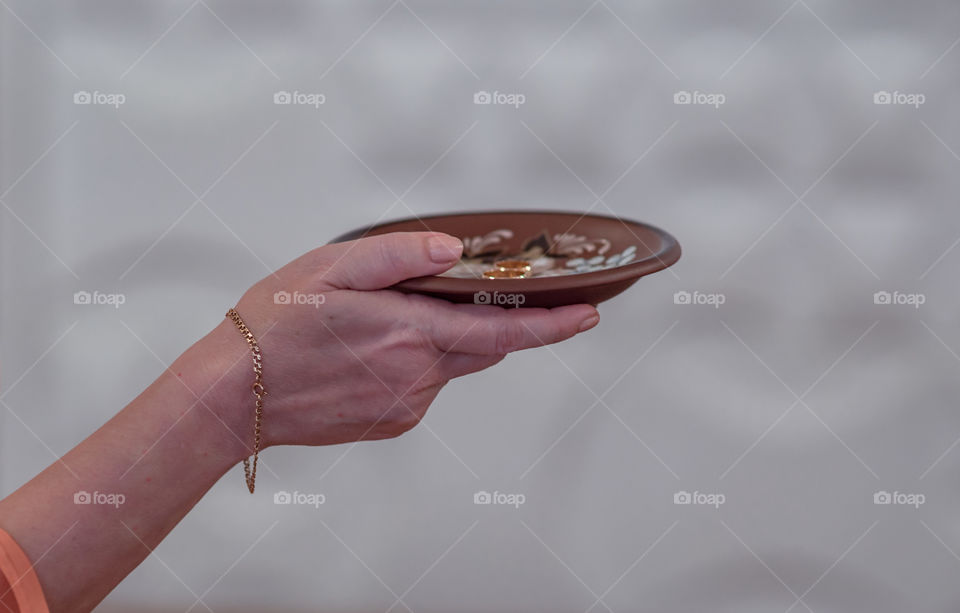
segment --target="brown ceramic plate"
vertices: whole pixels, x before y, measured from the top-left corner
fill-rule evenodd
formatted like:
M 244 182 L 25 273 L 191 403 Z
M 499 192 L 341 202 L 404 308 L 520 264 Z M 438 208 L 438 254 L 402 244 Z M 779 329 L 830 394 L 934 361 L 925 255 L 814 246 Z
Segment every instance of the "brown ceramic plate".
M 667 268 L 680 258 L 681 248 L 674 237 L 655 226 L 616 217 L 556 211 L 494 211 L 449 214 L 399 220 L 349 232 L 330 242 L 340 242 L 368 236 L 401 231 L 439 231 L 458 237 L 464 242 L 464 253 L 459 263 L 442 275 L 409 279 L 392 287 L 402 292 L 426 294 L 455 302 L 531 307 L 550 307 L 580 303 L 597 304 L 621 293 L 641 277 Z M 484 273 L 495 269 L 506 260 L 520 260 L 531 267 L 523 278 L 485 278 Z

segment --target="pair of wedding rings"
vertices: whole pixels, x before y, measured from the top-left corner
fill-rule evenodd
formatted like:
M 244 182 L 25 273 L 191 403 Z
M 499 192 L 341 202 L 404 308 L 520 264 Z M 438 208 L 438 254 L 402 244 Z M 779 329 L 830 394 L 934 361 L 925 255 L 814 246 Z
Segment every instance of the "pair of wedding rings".
M 532 268 L 528 261 L 520 260 L 501 260 L 494 263 L 494 268 L 483 271 L 484 278 L 491 279 L 499 279 L 526 278 L 530 273 Z

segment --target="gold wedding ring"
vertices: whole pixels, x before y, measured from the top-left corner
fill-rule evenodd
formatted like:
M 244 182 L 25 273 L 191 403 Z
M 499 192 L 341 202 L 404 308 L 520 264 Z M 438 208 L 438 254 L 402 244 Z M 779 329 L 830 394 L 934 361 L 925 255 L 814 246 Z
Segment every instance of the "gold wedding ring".
M 524 278 L 531 272 L 532 268 L 530 264 L 523 260 L 513 259 L 515 260 L 506 259 L 494 262 L 494 268 L 483 271 L 483 277 L 490 279 Z
M 501 279 L 524 278 L 527 274 L 520 270 L 515 270 L 494 268 L 483 271 L 484 278 L 491 279 Z
M 528 261 L 514 259 L 514 260 L 507 259 L 495 262 L 495 267 L 501 270 L 505 270 L 520 271 L 526 274 L 530 272 L 532 268 Z

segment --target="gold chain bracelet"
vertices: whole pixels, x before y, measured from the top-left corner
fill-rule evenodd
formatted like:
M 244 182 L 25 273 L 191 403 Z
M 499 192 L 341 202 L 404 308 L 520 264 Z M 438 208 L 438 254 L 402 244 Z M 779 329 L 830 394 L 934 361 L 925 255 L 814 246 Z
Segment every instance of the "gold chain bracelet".
M 258 455 L 261 447 L 262 437 L 263 397 L 268 394 L 262 383 L 262 354 L 258 342 L 237 311 L 232 308 L 226 314 L 235 324 L 249 346 L 252 354 L 255 378 L 252 389 L 256 399 L 253 458 L 252 465 L 248 458 L 243 458 L 243 463 L 246 483 L 250 493 L 254 493 L 258 459 Z

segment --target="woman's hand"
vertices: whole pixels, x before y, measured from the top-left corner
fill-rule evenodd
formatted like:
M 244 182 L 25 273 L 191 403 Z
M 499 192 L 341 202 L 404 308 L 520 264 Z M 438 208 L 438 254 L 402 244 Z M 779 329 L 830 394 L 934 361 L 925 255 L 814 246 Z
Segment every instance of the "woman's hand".
M 506 309 L 496 306 L 455 304 L 428 297 L 383 290 L 401 280 L 444 272 L 458 260 L 463 246 L 458 239 L 442 234 L 424 232 L 390 234 L 321 247 L 304 255 L 250 288 L 238 303 L 237 310 L 258 339 L 263 353 L 263 381 L 268 393 L 264 400 L 264 446 L 283 444 L 322 445 L 399 436 L 418 423 L 441 388 L 452 378 L 481 370 L 501 361 L 508 352 L 561 341 L 594 326 L 599 319 L 595 308 L 587 304 L 551 309 Z M 215 406 L 230 407 L 224 418 L 235 432 L 241 458 L 251 453 L 253 424 L 253 377 L 249 349 L 232 322 L 226 319 L 213 334 L 192 349 L 220 355 L 207 357 L 227 373 L 214 387 Z

